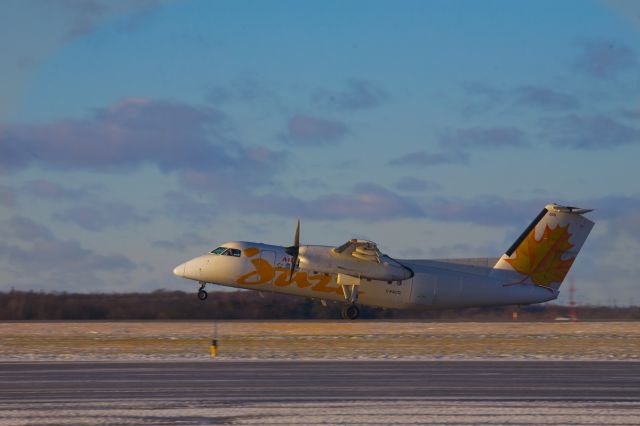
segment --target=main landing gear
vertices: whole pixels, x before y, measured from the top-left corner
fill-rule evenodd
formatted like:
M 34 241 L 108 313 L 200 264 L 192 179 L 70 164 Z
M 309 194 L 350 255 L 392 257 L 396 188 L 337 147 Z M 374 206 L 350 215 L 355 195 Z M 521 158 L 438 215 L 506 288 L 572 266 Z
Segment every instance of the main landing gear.
M 198 298 L 203 301 L 208 298 L 208 294 L 205 290 L 206 283 L 204 282 L 200 282 L 200 287 L 198 293 Z
M 360 277 L 353 277 L 348 275 L 338 274 L 338 284 L 342 289 L 342 294 L 346 303 L 342 308 L 342 318 L 353 320 L 360 316 L 360 310 L 356 304 L 358 301 L 358 296 L 360 292 Z
M 345 319 L 353 320 L 357 319 L 360 313 L 360 311 L 356 304 L 350 304 L 348 305 L 344 305 L 342 309 L 342 318 Z
M 341 287 L 346 304 L 342 307 L 342 318 L 345 319 L 354 320 L 359 317 L 360 311 L 356 304 L 358 302 L 360 279 L 360 277 L 354 277 L 341 274 L 338 274 L 337 282 Z

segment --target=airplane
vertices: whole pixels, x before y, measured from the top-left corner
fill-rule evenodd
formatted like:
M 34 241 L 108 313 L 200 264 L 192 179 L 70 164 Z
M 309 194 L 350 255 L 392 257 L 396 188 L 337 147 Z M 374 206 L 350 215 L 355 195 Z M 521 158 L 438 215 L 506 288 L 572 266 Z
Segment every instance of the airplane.
M 343 302 L 342 318 L 353 320 L 360 315 L 359 305 L 387 308 L 416 309 L 432 309 L 535 304 L 557 299 L 561 285 L 595 223 L 582 215 L 593 210 L 548 203 L 500 258 L 432 259 L 395 259 L 381 252 L 375 242 L 358 239 L 352 239 L 337 247 L 317 245 L 300 245 L 300 222 L 298 218 L 293 245 L 288 247 L 241 241 L 226 243 L 210 252 L 180 264 L 172 271 L 176 276 L 196 281 L 200 284 L 198 296 L 201 301 L 207 298 L 206 285 L 210 283 L 229 287 L 287 294 L 318 299 L 326 306 L 326 301 Z

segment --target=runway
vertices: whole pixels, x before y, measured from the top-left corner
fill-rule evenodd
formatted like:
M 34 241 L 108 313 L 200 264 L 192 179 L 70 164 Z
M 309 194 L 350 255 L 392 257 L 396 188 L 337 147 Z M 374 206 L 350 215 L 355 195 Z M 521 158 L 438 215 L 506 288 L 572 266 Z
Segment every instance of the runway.
M 212 361 L 206 362 L 111 362 L 0 363 L 0 425 L 35 424 L 248 424 L 253 423 L 328 424 L 421 423 L 462 424 L 503 422 L 515 420 L 521 423 L 540 422 L 546 418 L 563 422 L 571 417 L 571 424 L 638 424 L 640 420 L 640 363 L 633 362 L 475 361 L 448 362 L 428 361 Z

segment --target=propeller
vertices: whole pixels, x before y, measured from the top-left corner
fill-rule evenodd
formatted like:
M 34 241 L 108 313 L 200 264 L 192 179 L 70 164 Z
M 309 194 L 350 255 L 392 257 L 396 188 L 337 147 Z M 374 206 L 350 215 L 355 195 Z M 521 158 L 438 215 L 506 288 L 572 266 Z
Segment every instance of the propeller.
M 298 218 L 295 235 L 294 240 L 294 245 L 287 247 L 284 249 L 287 254 L 293 257 L 290 268 L 289 282 L 291 282 L 295 266 L 298 260 L 300 244 L 299 242 L 300 226 L 300 219 Z

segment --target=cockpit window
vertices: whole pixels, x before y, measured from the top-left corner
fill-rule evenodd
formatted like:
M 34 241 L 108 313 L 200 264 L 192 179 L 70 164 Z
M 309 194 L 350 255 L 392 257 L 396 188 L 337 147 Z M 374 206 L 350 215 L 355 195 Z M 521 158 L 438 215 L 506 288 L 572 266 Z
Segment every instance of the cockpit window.
M 219 247 L 209 253 L 212 253 L 210 254 L 224 255 L 236 257 L 240 257 L 241 255 L 241 250 L 232 248 L 220 247 Z
M 229 248 L 224 254 L 229 256 L 240 257 L 241 255 L 241 251 L 238 249 Z

